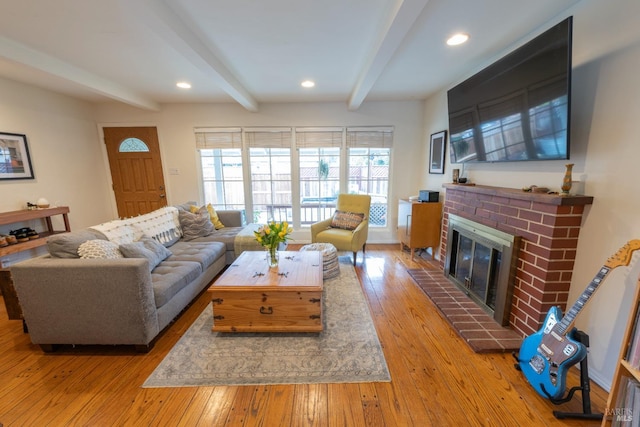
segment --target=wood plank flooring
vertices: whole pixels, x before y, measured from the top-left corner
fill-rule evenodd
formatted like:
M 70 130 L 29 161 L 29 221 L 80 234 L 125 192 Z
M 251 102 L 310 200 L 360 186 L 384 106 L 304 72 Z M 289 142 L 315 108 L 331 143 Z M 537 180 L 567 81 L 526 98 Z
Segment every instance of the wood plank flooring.
M 19 321 L 9 321 L 2 302 L 0 312 L 0 422 L 4 427 L 46 425 L 55 426 L 439 426 L 599 426 L 600 421 L 557 420 L 551 411 L 579 412 L 582 408 L 580 392 L 576 393 L 571 402 L 557 406 L 538 396 L 518 371 L 510 354 L 476 354 L 458 336 L 406 272 L 406 268 L 436 268 L 427 257 L 411 261 L 408 252 L 401 252 L 396 245 L 368 245 L 365 260 L 358 254 L 357 272 L 366 295 L 392 378 L 390 383 L 199 387 L 143 389 L 141 385 L 180 337 L 208 304 L 206 293 L 202 294 L 161 336 L 149 354 L 138 354 L 130 347 L 64 347 L 52 354 L 44 354 L 39 347 L 31 344 Z M 592 383 L 591 395 L 594 412 L 605 410 L 607 392 Z M 577 369 L 571 369 L 568 376 L 568 388 L 579 384 Z

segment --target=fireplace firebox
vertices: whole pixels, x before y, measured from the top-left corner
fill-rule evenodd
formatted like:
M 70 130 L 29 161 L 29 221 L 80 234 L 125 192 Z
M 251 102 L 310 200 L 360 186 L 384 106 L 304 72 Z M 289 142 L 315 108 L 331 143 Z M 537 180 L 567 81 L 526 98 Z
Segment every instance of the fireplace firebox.
M 499 323 L 504 326 L 508 325 L 512 300 L 517 257 L 520 241 L 519 236 L 512 235 L 455 215 L 449 214 L 449 231 L 447 235 L 447 248 L 445 264 L 445 275 L 464 292 Z

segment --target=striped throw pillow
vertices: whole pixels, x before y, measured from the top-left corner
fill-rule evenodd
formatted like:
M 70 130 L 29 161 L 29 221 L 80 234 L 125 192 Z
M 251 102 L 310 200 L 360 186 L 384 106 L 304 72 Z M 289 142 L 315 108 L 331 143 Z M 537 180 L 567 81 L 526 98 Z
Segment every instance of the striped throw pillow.
M 331 224 L 331 228 L 338 228 L 348 230 L 355 230 L 358 226 L 364 219 L 365 215 L 362 213 L 347 212 L 338 210 L 336 210 L 332 219 Z
M 188 241 L 200 237 L 208 236 L 214 232 L 214 227 L 206 207 L 202 207 L 197 213 L 193 213 L 181 210 L 179 212 L 179 219 L 182 230 L 184 240 Z

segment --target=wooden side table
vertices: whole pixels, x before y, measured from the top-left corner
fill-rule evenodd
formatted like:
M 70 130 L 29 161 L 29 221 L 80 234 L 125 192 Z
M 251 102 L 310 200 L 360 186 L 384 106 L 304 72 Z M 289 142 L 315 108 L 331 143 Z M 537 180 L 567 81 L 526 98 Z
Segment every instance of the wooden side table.
M 23 329 L 25 333 L 28 332 L 26 324 L 23 317 L 21 307 L 18 300 L 17 294 L 15 290 L 10 272 L 8 269 L 0 269 L 0 291 L 1 291 L 9 320 L 22 320 L 23 324 Z

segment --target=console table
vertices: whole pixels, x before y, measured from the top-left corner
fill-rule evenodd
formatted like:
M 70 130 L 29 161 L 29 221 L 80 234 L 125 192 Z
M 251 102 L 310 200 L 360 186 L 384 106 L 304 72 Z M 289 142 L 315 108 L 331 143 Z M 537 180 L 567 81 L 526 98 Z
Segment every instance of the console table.
M 0 213 L 0 226 L 23 223 L 33 220 L 42 219 L 46 222 L 46 230 L 38 233 L 40 237 L 24 242 L 20 242 L 0 248 L 0 290 L 3 297 L 9 320 L 18 320 L 22 319 L 22 313 L 13 284 L 10 272 L 3 259 L 9 255 L 37 248 L 46 245 L 47 237 L 52 235 L 71 231 L 68 218 L 69 208 L 65 206 L 59 207 L 30 210 L 23 210 Z M 62 214 L 65 230 L 55 231 L 50 217 Z

